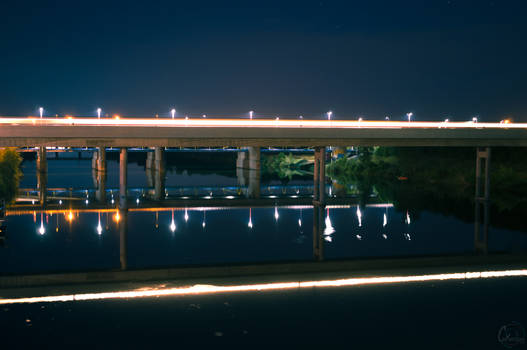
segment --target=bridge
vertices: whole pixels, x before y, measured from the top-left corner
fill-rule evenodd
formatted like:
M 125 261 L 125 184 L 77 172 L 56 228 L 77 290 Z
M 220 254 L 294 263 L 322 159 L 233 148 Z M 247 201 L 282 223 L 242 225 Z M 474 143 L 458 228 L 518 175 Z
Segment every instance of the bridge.
M 13 118 L 5 117 L 0 119 L 0 147 L 54 147 L 58 146 L 81 147 L 230 147 L 314 147 L 337 146 L 462 146 L 527 146 L 527 124 L 484 123 L 472 122 L 419 122 L 320 120 L 200 119 L 167 119 L 145 118 L 109 119 L 85 118 Z
M 39 192 L 39 204 L 44 208 L 48 205 L 46 185 L 47 181 L 47 147 L 96 147 L 92 162 L 95 173 L 97 192 L 96 197 L 101 202 L 106 202 L 106 153 L 108 148 L 120 148 L 118 209 L 126 212 L 130 205 L 128 195 L 127 175 L 128 149 L 132 147 L 147 147 L 152 149 L 147 155 L 146 164 L 147 176 L 154 189 L 152 200 L 159 202 L 165 198 L 165 176 L 164 155 L 166 147 L 243 147 L 243 151 L 238 152 L 236 164 L 239 185 L 246 188 L 246 198 L 256 200 L 261 199 L 260 169 L 260 153 L 262 147 L 305 147 L 314 148 L 314 171 L 312 197 L 314 209 L 314 231 L 320 230 L 324 220 L 323 215 L 327 202 L 325 168 L 327 146 L 453 146 L 476 147 L 475 244 L 486 252 L 488 229 L 490 147 L 499 146 L 527 147 L 527 124 L 460 122 L 420 122 L 321 120 L 201 119 L 105 118 L 0 118 L 0 147 L 38 147 L 37 173 Z M 323 245 L 319 244 L 313 248 L 318 256 Z

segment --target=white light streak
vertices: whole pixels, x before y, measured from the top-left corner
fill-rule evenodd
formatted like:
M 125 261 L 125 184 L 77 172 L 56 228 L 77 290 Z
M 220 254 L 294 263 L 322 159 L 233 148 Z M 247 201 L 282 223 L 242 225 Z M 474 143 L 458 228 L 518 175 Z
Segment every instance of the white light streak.
M 252 121 L 244 119 L 179 119 L 171 120 L 151 118 L 126 118 L 114 119 L 80 118 L 76 117 L 69 119 L 45 118 L 38 120 L 31 118 L 20 118 L 6 117 L 0 119 L 0 125 L 12 124 L 27 125 L 47 125 L 82 126 L 87 125 L 139 127 L 149 126 L 166 127 L 187 127 L 242 128 L 246 127 L 253 128 L 279 127 L 284 128 L 328 128 L 332 129 L 347 128 L 374 129 L 436 129 L 444 125 L 444 121 L 436 122 L 414 122 L 410 123 L 397 121 L 365 121 L 360 118 L 354 121 L 350 120 L 319 120 L 253 119 Z M 449 129 L 527 129 L 527 123 L 491 123 L 449 122 Z
M 176 114 L 176 109 L 171 109 L 171 111 L 170 111 L 172 119 L 174 119 Z
M 383 226 L 384 228 L 387 224 L 387 216 L 385 212 L 383 215 Z
M 331 120 L 331 117 L 333 112 L 332 111 L 328 111 L 327 114 L 328 120 Z
M 252 111 L 249 111 L 249 115 L 251 120 L 253 119 L 253 115 L 254 111 L 250 110 Z
M 357 206 L 356 213 L 358 221 L 358 226 L 361 227 L 362 225 L 362 213 L 359 206 Z
M 97 115 L 98 119 L 100 119 L 102 110 L 101 108 L 97 108 Z
M 44 111 L 43 107 L 39 107 L 39 113 L 41 120 L 43 117 L 43 109 Z
M 518 277 L 527 277 L 527 269 L 514 270 L 475 271 L 451 273 L 416 275 L 392 276 L 364 277 L 354 277 L 342 279 L 330 280 L 300 281 L 237 285 L 196 285 L 183 287 L 142 289 L 108 292 L 76 294 L 18 298 L 10 298 L 0 299 L 0 305 L 30 303 L 65 302 L 112 299 L 125 299 L 151 297 L 173 296 L 177 295 L 184 296 L 218 293 L 255 292 L 278 290 L 290 290 L 306 288 L 345 287 L 368 285 L 377 285 L 401 283 L 430 282 L 436 282 L 454 280 L 473 280 L 495 278 Z

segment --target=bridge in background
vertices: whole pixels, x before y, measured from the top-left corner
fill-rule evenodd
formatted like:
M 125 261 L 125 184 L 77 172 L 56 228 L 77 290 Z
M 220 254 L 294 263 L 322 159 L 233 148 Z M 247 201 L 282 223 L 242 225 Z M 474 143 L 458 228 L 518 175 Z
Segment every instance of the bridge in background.
M 118 207 L 124 218 L 130 205 L 127 181 L 128 148 L 133 147 L 147 147 L 152 150 L 147 153 L 146 168 L 149 187 L 153 188 L 152 201 L 160 202 L 165 199 L 165 165 L 164 156 L 166 148 L 189 147 L 241 147 L 245 150 L 238 153 L 236 165 L 239 186 L 246 188 L 245 193 L 248 200 L 261 200 L 260 167 L 261 147 L 277 147 L 314 148 L 314 173 L 311 200 L 314 208 L 313 230 L 318 233 L 324 224 L 324 208 L 328 204 L 325 166 L 328 146 L 344 147 L 354 146 L 453 146 L 476 147 L 475 244 L 480 251 L 486 253 L 488 226 L 490 147 L 499 146 L 527 147 L 527 124 L 509 124 L 464 122 L 419 122 L 357 121 L 274 120 L 194 119 L 148 119 L 40 118 L 1 118 L 0 123 L 0 147 L 38 147 L 37 172 L 40 205 L 44 210 L 48 204 L 47 191 L 47 147 L 86 147 L 97 148 L 92 163 L 96 178 L 97 200 L 102 203 L 106 202 L 106 153 L 109 148 L 119 148 L 119 190 Z M 322 256 L 323 242 L 314 242 L 315 256 Z

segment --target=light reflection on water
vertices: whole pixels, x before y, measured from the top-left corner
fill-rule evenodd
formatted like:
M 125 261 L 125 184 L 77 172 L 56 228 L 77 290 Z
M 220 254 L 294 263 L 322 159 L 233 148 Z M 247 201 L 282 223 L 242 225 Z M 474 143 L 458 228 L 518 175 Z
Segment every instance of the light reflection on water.
M 147 180 L 144 166 L 137 163 L 128 163 L 130 209 L 126 214 L 115 209 L 119 201 L 118 161 L 108 159 L 108 169 L 106 201 L 108 210 L 88 209 L 97 204 L 90 160 L 72 160 L 50 161 L 46 186 L 65 188 L 64 193 L 55 192 L 53 203 L 64 209 L 55 211 L 21 213 L 7 217 L 8 231 L 4 246 L 0 248 L 0 274 L 110 269 L 121 269 L 120 248 L 124 236 L 127 269 L 175 266 L 250 263 L 277 261 L 311 261 L 314 257 L 313 207 L 309 205 L 312 188 L 311 180 L 297 179 L 285 184 L 273 178 L 261 184 L 262 196 L 278 204 L 282 196 L 294 202 L 304 200 L 304 205 L 272 205 L 265 207 L 207 207 L 149 208 Z M 474 253 L 474 223 L 428 211 L 422 211 L 416 216 L 410 205 L 397 211 L 391 203 L 358 206 L 356 197 L 347 205 L 326 207 L 323 214 L 320 232 L 324 246 L 322 255 L 325 260 L 370 257 L 413 256 L 420 255 Z M 193 195 L 203 199 L 221 198 L 233 203 L 245 197 L 231 171 L 220 171 L 196 173 L 186 170 L 180 171 L 176 167 L 166 173 L 165 199 L 190 199 Z M 488 251 L 523 252 L 527 250 L 527 234 L 516 231 L 491 228 L 488 244 Z M 23 188 L 36 188 L 35 160 L 23 163 L 24 177 L 19 185 Z M 58 200 L 59 196 L 82 199 L 85 210 L 68 209 L 69 201 Z
M 125 226 L 126 241 L 127 269 L 137 268 L 281 261 L 307 261 L 313 259 L 313 213 L 311 207 L 274 207 L 265 208 L 171 208 L 154 211 L 129 211 L 124 219 L 117 210 L 83 212 L 69 211 L 30 215 L 8 216 L 10 232 L 6 245 L 0 251 L 0 270 L 2 274 L 73 270 L 118 269 L 121 234 Z M 350 206 L 346 208 L 327 208 L 324 215 L 324 259 L 470 253 L 474 250 L 473 225 L 432 213 L 423 213 L 419 219 L 408 221 L 408 213 L 397 212 L 394 208 Z M 527 237 L 521 233 L 504 230 L 494 230 L 489 240 L 489 251 L 527 249 Z

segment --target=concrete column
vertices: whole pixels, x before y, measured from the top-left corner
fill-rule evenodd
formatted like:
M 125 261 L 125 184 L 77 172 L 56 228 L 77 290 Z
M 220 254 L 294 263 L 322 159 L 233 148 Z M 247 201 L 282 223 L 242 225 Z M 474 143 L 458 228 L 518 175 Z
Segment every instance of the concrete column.
M 314 155 L 315 156 L 314 163 L 314 188 L 313 199 L 316 204 L 325 204 L 325 158 L 326 156 L 325 147 L 316 147 Z
M 98 147 L 98 152 L 97 150 L 98 155 L 97 162 L 97 170 L 100 172 L 106 172 L 107 167 L 106 166 L 107 162 L 106 161 L 106 148 L 104 147 Z
M 324 228 L 324 216 L 325 208 L 326 207 L 314 204 L 313 209 L 313 256 L 315 260 L 320 261 L 324 260 L 324 240 L 323 236 Z
M 476 252 L 486 254 L 488 250 L 488 237 L 489 215 L 490 189 L 490 160 L 491 152 L 489 147 L 483 149 L 477 148 L 476 171 L 475 198 L 475 236 L 474 243 Z M 482 175 L 482 168 L 484 165 L 484 172 Z M 483 221 L 481 217 L 483 211 Z
M 165 196 L 165 172 L 164 151 L 162 147 L 156 147 L 154 151 L 154 163 L 155 167 L 154 178 L 154 190 L 155 188 L 154 197 L 155 200 L 162 200 Z
M 242 151 L 238 153 L 237 161 L 236 166 L 238 168 L 255 170 L 260 171 L 260 163 L 261 153 L 259 147 L 248 147 L 246 152 Z
M 123 209 L 127 209 L 127 152 L 127 148 L 120 148 L 120 158 L 119 187 L 120 191 L 119 192 L 119 207 Z
M 44 208 L 46 204 L 47 198 L 47 172 L 37 171 L 37 186 L 39 190 L 39 204 Z
M 97 201 L 102 202 L 102 203 L 106 202 L 106 183 L 107 173 L 104 171 L 97 171 L 96 174 L 97 174 L 97 178 L 96 197 Z
M 37 155 L 37 172 L 46 173 L 47 173 L 47 160 L 46 155 L 47 155 L 45 147 L 39 147 Z
M 121 270 L 127 270 L 127 218 L 128 210 L 119 208 L 119 213 L 120 217 L 119 228 L 119 238 L 120 246 L 119 244 L 120 249 L 119 253 L 120 257 L 120 266 Z
M 236 162 L 238 183 L 241 186 L 247 186 L 247 192 L 246 194 L 248 198 L 260 198 L 261 172 L 260 153 L 260 147 L 249 147 L 247 152 L 238 152 L 237 163 Z
M 153 169 L 154 167 L 154 159 L 155 151 L 153 152 L 147 152 L 146 165 L 146 169 Z

